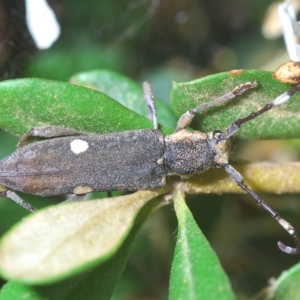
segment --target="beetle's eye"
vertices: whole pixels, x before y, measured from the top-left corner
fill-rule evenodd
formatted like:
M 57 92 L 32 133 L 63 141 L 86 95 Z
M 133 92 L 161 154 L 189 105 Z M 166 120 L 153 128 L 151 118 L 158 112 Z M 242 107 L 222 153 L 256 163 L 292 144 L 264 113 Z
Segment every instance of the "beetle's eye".
M 213 139 L 214 139 L 218 141 L 220 136 L 222 133 L 221 131 L 217 130 L 213 132 Z

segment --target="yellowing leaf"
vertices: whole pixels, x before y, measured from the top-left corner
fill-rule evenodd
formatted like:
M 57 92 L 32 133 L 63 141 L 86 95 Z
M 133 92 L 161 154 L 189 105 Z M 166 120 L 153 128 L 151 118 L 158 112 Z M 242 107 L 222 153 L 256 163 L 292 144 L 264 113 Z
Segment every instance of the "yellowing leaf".
M 9 233 L 4 236 L 0 244 L 0 271 L 4 277 L 30 284 L 50 282 L 85 269 L 106 260 L 114 254 L 127 236 L 133 225 L 137 215 L 150 200 L 167 191 L 168 187 L 155 191 L 140 191 L 133 194 L 101 200 L 85 201 L 65 204 L 53 207 L 34 213 L 12 229 Z M 157 200 L 149 208 L 149 213 L 159 207 L 162 203 Z

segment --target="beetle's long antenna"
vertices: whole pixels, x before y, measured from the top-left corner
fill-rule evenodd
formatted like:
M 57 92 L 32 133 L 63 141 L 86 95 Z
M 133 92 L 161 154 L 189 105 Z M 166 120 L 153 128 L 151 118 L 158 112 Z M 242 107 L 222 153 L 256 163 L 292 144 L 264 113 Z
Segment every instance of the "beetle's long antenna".
M 189 110 L 186 112 L 179 118 L 175 132 L 179 132 L 178 131 L 187 127 L 191 124 L 196 112 L 198 112 L 214 106 L 221 105 L 233 99 L 237 96 L 242 94 L 250 89 L 256 88 L 258 84 L 257 81 L 252 82 L 254 83 L 249 82 L 239 85 L 241 86 L 236 87 L 231 91 L 209 102 L 200 105 L 194 108 Z
M 235 169 L 231 166 L 227 164 L 223 164 L 225 165 L 222 165 L 227 173 L 238 186 L 239 186 L 246 192 L 255 199 L 256 203 L 268 212 L 294 239 L 296 246 L 296 248 L 289 247 L 279 241 L 278 244 L 279 249 L 288 254 L 299 254 L 300 252 L 300 239 L 296 231 L 293 226 L 292 226 L 285 220 L 280 217 L 280 215 L 269 206 L 255 193 L 250 189 L 248 187 L 244 182 L 242 175 Z
M 158 123 L 156 109 L 155 104 L 154 97 L 153 93 L 152 88 L 149 82 L 145 81 L 143 84 L 144 98 L 148 106 L 150 114 L 150 118 L 153 122 L 153 129 L 158 129 Z
M 276 106 L 286 102 L 290 100 L 290 99 L 296 92 L 300 90 L 300 83 L 298 83 L 298 84 L 288 91 L 282 94 L 275 99 L 270 103 L 266 105 L 261 109 L 257 111 L 252 113 L 246 117 L 239 119 L 235 121 L 221 134 L 220 138 L 222 139 L 226 139 L 230 137 L 236 133 L 239 129 L 241 125 L 249 121 L 266 112 Z

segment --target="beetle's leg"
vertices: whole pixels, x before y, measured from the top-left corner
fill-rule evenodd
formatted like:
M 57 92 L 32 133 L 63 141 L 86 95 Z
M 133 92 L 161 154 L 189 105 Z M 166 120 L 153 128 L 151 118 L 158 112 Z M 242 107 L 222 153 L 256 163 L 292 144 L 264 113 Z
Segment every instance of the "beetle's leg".
M 227 173 L 235 183 L 239 186 L 253 198 L 259 206 L 260 206 L 270 214 L 294 239 L 296 246 L 296 248 L 289 247 L 282 243 L 278 242 L 279 249 L 288 254 L 300 254 L 300 239 L 294 227 L 290 225 L 287 221 L 281 218 L 280 215 L 269 206 L 255 193 L 250 189 L 248 187 L 244 182 L 242 175 L 235 169 L 231 166 L 227 164 L 222 165 Z
M 223 104 L 229 101 L 239 95 L 240 95 L 250 89 L 255 88 L 258 84 L 256 80 L 252 83 L 248 82 L 244 84 L 242 84 L 231 91 L 209 102 L 196 107 L 193 109 L 191 109 L 186 112 L 179 118 L 176 129 L 176 132 L 187 127 L 191 124 L 196 112 L 207 109 L 207 108 Z
M 75 130 L 70 129 L 61 127 L 53 126 L 45 126 L 41 127 L 35 127 L 33 128 L 28 132 L 22 136 L 17 146 L 17 148 L 19 148 L 25 145 L 28 141 L 30 137 L 38 137 L 49 138 L 67 136 L 81 135 L 84 134 Z
M 63 203 L 67 202 L 80 201 L 84 200 L 84 197 L 87 195 L 85 194 L 72 194 L 67 197 L 69 198 L 61 203 Z
M 150 83 L 146 81 L 146 82 L 143 83 L 144 98 L 148 106 L 150 114 L 150 118 L 153 122 L 153 129 L 158 129 L 157 113 L 156 110 L 154 98 L 153 92 L 151 87 Z
M 284 252 L 291 254 L 300 254 L 300 239 L 297 233 L 293 227 L 286 220 L 282 219 L 278 213 L 271 208 L 255 193 L 247 187 L 244 183 L 243 176 L 231 166 L 227 164 L 222 165 L 222 166 L 232 179 L 245 191 L 255 199 L 256 203 L 264 208 L 272 217 L 276 219 L 281 226 L 293 237 L 297 248 L 290 247 L 278 241 L 278 247 Z M 300 82 L 290 90 L 282 94 L 259 110 L 250 114 L 246 117 L 237 120 L 232 123 L 224 132 L 220 134 L 219 139 L 222 140 L 226 140 L 239 130 L 240 126 L 245 123 L 253 119 L 276 106 L 289 101 L 292 96 L 298 91 L 300 91 Z
M 221 134 L 220 138 L 224 140 L 230 137 L 238 131 L 241 125 L 249 121 L 254 119 L 258 116 L 266 112 L 276 106 L 286 102 L 289 101 L 292 96 L 298 91 L 300 91 L 300 83 L 298 83 L 298 84 L 288 91 L 282 94 L 275 99 L 271 102 L 266 105 L 261 109 L 257 111 L 252 113 L 246 117 L 239 119 L 235 121 Z
M 32 206 L 28 203 L 26 202 L 14 192 L 10 190 L 3 186 L 0 186 L 0 197 L 5 197 L 9 198 L 14 201 L 21 206 L 26 209 L 32 212 L 35 212 L 36 210 L 36 208 Z

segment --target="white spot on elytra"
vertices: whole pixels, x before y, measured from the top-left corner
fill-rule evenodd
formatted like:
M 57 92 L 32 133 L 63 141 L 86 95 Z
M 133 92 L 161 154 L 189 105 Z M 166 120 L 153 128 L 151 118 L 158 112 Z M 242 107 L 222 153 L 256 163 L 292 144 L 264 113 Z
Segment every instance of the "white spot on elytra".
M 86 151 L 89 147 L 89 145 L 86 141 L 78 139 L 73 140 L 70 144 L 71 150 L 71 151 L 76 154 L 82 153 Z

